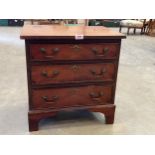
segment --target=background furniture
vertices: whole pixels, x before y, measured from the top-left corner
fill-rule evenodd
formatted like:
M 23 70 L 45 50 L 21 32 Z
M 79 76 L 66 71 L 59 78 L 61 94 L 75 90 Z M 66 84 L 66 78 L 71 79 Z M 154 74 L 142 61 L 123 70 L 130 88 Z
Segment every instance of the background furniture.
M 55 25 L 62 25 L 63 24 L 63 20 L 61 19 L 31 19 L 31 24 L 33 25 L 37 24 L 38 25 L 52 25 L 50 24 Z
M 56 115 L 59 111 L 85 109 L 94 112 L 100 112 L 105 114 L 107 124 L 112 124 L 114 120 L 114 116 L 115 108 L 114 101 L 116 84 L 118 64 L 120 50 L 121 40 L 126 35 L 101 27 L 68 26 L 68 27 L 38 25 L 37 27 L 32 25 L 25 25 L 21 34 L 21 38 L 25 40 L 26 46 L 27 68 L 28 81 L 29 99 L 29 111 L 28 115 L 29 121 L 29 130 L 32 131 L 38 130 L 38 122 L 44 118 Z
M 0 19 L 0 26 L 23 26 L 24 24 L 24 19 Z
M 90 19 L 89 22 L 89 26 L 99 26 L 112 27 L 119 27 L 120 23 L 120 19 Z
M 76 24 L 81 25 L 86 25 L 84 26 L 88 25 L 88 21 L 90 20 L 84 19 L 43 19 L 45 20 L 41 19 L 32 19 L 31 22 L 32 25 L 36 24 L 39 25 L 68 25 L 72 26 L 73 25 L 78 25 Z
M 22 19 L 9 19 L 8 22 L 8 26 L 23 26 L 24 24 L 24 20 Z
M 147 23 L 145 18 L 144 20 L 124 20 L 120 21 L 120 27 L 119 32 L 121 32 L 122 28 L 123 27 L 124 27 L 128 28 L 127 33 L 128 35 L 131 28 L 132 30 L 133 28 L 134 35 L 136 33 L 136 29 L 141 29 L 141 34 L 144 34 L 145 32 L 146 26 L 148 25 L 148 21 Z
M 103 24 L 102 25 L 106 27 L 119 27 L 120 25 L 120 19 L 103 19 L 102 22 Z
M 155 36 L 155 20 L 154 19 L 150 19 L 148 25 L 147 29 L 146 30 L 146 34 L 150 35 L 151 36 Z
M 0 19 L 0 26 L 8 26 L 8 19 Z

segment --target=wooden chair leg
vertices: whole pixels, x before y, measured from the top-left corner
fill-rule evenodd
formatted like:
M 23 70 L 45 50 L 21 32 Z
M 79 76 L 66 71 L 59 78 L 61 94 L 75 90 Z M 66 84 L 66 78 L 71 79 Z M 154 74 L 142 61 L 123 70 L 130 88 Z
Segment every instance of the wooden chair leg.
M 35 24 L 34 23 L 33 19 L 31 19 L 31 25 Z
M 144 35 L 146 31 L 146 27 L 144 27 L 143 29 L 143 33 Z
M 130 28 L 128 26 L 127 34 L 129 34 L 129 32 Z
M 134 35 L 136 32 L 136 28 L 134 28 Z
M 149 27 L 147 26 L 145 30 L 145 34 L 148 34 Z
M 121 32 L 122 28 L 120 25 L 119 32 Z
M 141 34 L 143 34 L 143 28 L 141 28 Z

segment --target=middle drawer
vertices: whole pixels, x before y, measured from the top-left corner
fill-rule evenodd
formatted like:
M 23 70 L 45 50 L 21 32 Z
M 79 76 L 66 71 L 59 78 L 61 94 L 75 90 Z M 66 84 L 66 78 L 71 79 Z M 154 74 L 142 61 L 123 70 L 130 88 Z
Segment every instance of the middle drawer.
M 96 64 L 74 64 L 70 65 L 66 64 L 62 65 L 44 65 L 32 66 L 31 69 L 31 74 L 32 84 L 42 85 L 43 84 L 50 84 L 63 83 L 82 82 L 105 81 L 112 81 L 114 80 L 115 70 L 116 66 L 115 63 L 98 63 Z

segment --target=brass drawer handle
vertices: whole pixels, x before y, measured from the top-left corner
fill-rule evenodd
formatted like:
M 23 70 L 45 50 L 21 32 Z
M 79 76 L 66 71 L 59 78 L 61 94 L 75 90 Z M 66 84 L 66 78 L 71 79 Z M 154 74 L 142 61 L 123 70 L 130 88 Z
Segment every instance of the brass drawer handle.
M 103 76 L 107 71 L 105 68 L 101 69 L 99 73 L 97 73 L 97 71 L 93 69 L 90 69 L 90 73 L 91 71 L 92 75 L 97 76 Z
M 91 49 L 94 54 L 97 54 L 99 52 L 97 48 L 94 47 Z
M 101 91 L 99 92 L 95 93 L 97 92 L 93 92 L 89 93 L 89 96 L 92 98 L 99 98 L 103 96 L 105 94 Z
M 46 54 L 46 49 L 44 48 L 40 48 L 40 50 L 39 51 L 44 54 L 45 52 Z
M 41 75 L 48 78 L 53 78 L 61 73 L 60 72 L 59 70 L 55 70 L 53 71 L 52 72 L 52 76 L 50 76 L 49 77 L 48 72 L 44 71 L 41 72 Z
M 56 96 L 51 96 L 53 97 L 49 98 L 46 96 L 42 96 L 41 98 L 47 103 L 52 103 L 52 104 L 56 102 L 58 99 L 59 101 L 59 96 L 58 95 L 54 95 Z
M 109 52 L 109 48 L 107 47 L 105 47 L 102 51 L 101 53 L 95 46 L 93 49 L 92 47 L 92 52 L 97 56 L 101 57 L 105 57 L 108 53 Z
M 104 94 L 102 91 L 97 93 L 95 92 L 88 93 L 90 94 L 89 95 L 93 101 L 98 102 L 98 103 L 101 102 L 101 97 L 105 95 Z
M 75 50 L 73 51 L 78 51 L 82 48 L 78 45 L 74 45 L 70 47 L 73 49 Z
M 42 47 L 38 50 L 43 54 L 44 54 L 45 59 L 46 58 L 50 58 L 50 59 L 54 57 L 60 50 L 58 47 L 57 49 L 57 47 L 52 49 L 51 51 L 52 51 L 51 55 L 45 55 L 46 53 L 46 49 Z
M 109 48 L 107 47 L 106 47 L 102 50 L 106 53 L 107 52 L 109 52 Z

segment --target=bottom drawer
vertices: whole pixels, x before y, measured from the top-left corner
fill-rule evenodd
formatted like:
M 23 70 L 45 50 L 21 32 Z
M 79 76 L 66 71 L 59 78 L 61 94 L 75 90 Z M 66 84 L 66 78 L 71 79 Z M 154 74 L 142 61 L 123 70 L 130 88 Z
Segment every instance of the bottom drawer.
M 68 107 L 81 106 L 90 105 L 107 104 L 111 103 L 112 97 L 112 91 L 113 87 L 111 86 L 105 86 L 99 85 L 101 86 L 96 85 L 93 85 L 89 86 L 72 87 L 64 88 L 59 88 L 41 89 L 33 89 L 32 92 L 32 108 L 34 109 L 53 108 L 61 108 Z

